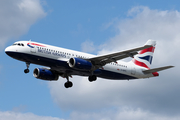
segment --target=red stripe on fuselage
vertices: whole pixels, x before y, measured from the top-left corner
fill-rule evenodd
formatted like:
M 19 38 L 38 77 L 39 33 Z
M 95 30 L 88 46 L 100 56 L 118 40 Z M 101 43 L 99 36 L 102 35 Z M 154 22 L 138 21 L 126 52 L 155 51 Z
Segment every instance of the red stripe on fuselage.
M 34 43 L 29 43 L 27 44 L 34 45 L 42 47 L 46 47 L 46 46 Z
M 151 48 L 147 48 L 145 49 L 140 51 L 139 54 L 142 54 L 148 52 L 153 52 L 154 54 L 154 51 L 155 47 L 149 47 Z

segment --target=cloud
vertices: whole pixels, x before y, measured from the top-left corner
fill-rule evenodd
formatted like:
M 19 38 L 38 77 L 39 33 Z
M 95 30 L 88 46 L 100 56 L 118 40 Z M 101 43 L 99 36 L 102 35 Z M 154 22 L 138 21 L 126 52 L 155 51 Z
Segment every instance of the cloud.
M 40 2 L 40 0 L 7 0 L 1 0 L 0 3 L 0 25 L 0 44 L 1 48 L 7 41 L 13 39 L 11 38 L 16 38 L 24 34 L 29 30 L 30 26 L 36 22 L 38 20 L 46 16 L 46 14 L 44 11 Z
M 102 112 L 93 112 L 89 113 L 83 112 L 73 112 L 71 113 L 69 118 L 65 119 L 61 119 L 56 117 L 46 116 L 39 116 L 32 113 L 21 113 L 17 112 L 7 111 L 4 112 L 0 111 L 0 120 L 37 120 L 81 120 L 79 119 L 86 120 L 113 120 L 111 119 L 116 120 L 122 119 L 125 120 L 145 120 L 143 119 L 150 120 L 179 120 L 180 118 L 180 116 L 164 116 L 154 113 L 148 112 L 150 111 L 145 111 L 139 108 L 138 109 L 126 108 L 118 108 L 120 109 L 116 109 L 116 111 L 112 110 L 106 110 Z
M 95 47 L 93 42 L 89 40 L 86 41 L 81 44 L 81 48 L 83 52 L 90 52 L 90 53 L 95 51 L 96 48 Z
M 21 113 L 13 112 L 9 111 L 3 112 L 0 111 L 0 120 L 62 120 L 64 119 L 60 119 L 56 117 L 42 116 L 38 116 L 34 114 L 30 113 Z
M 113 25 L 117 23 L 118 21 L 119 23 L 119 19 L 116 17 L 117 18 L 113 18 L 109 23 L 104 23 L 102 26 L 102 30 L 106 30 L 110 28 L 111 27 L 115 27 Z
M 116 25 L 116 28 L 118 32 L 117 35 L 112 38 L 103 45 L 103 50 L 115 51 L 120 50 L 127 49 L 133 47 L 139 46 L 146 42 L 149 39 L 153 39 L 157 41 L 158 47 L 164 43 L 164 44 L 168 44 L 169 47 L 174 45 L 174 42 L 178 43 L 180 42 L 176 39 L 180 38 L 178 32 L 180 28 L 178 27 L 180 24 L 180 13 L 177 11 L 167 11 L 151 10 L 147 7 L 142 6 L 138 7 L 135 7 L 130 10 L 129 9 L 128 16 L 133 17 L 128 19 L 122 20 Z M 99 51 L 102 52 L 104 51 Z
M 131 119 L 136 120 L 179 120 L 180 118 L 179 114 L 178 116 L 164 116 L 154 113 L 150 113 L 152 112 L 142 110 L 139 108 L 135 110 L 130 108 L 121 108 L 123 109 L 118 109 L 115 111 L 112 110 L 100 112 L 101 113 L 94 112 L 90 114 L 79 112 L 73 112 L 71 115 L 71 119 L 69 120 L 80 120 L 78 119 L 93 120 L 91 119 L 96 120 L 120 120 L 118 119 L 127 120 L 133 120 Z
M 161 72 L 159 77 L 155 78 L 137 80 L 129 81 L 117 81 L 105 80 L 100 78 L 95 82 L 89 83 L 86 77 L 74 77 L 72 80 L 74 85 L 71 89 L 66 89 L 63 87 L 64 82 L 61 78 L 58 82 L 49 82 L 49 86 L 52 96 L 54 100 L 58 105 L 61 109 L 74 111 L 73 115 L 77 115 L 77 113 L 81 113 L 85 116 L 91 114 L 91 111 L 96 111 L 95 116 L 103 115 L 100 118 L 109 113 L 104 112 L 109 110 L 113 112 L 117 113 L 117 118 L 124 118 L 123 114 L 124 115 L 129 115 L 125 118 L 130 119 L 131 114 L 136 117 L 140 119 L 150 119 L 148 118 L 157 119 L 179 119 L 180 105 L 179 103 L 180 99 L 179 90 L 180 92 L 179 83 L 180 85 L 178 70 L 180 66 L 178 61 L 179 57 L 180 43 L 180 33 L 179 35 L 180 27 L 180 11 L 171 11 L 151 10 L 150 8 L 142 6 L 138 6 L 132 8 L 128 13 L 127 18 L 118 22 L 111 22 L 108 27 L 111 25 L 116 26 L 117 34 L 112 38 L 111 38 L 102 45 L 100 47 L 103 49 L 98 54 L 102 54 L 115 51 L 120 51 L 125 49 L 129 49 L 135 47 L 142 46 L 149 39 L 157 40 L 157 44 L 153 60 L 153 67 L 158 67 L 166 65 L 173 65 L 177 67 Z M 119 108 L 131 108 L 130 110 L 117 112 Z M 106 119 L 112 119 L 107 117 Z

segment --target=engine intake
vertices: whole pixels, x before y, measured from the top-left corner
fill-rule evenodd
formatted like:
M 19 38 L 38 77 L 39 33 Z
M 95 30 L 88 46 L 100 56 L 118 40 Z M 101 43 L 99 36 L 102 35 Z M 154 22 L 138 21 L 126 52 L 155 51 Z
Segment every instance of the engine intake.
M 92 69 L 93 66 L 92 63 L 86 60 L 78 58 L 70 58 L 68 63 L 71 68 L 74 68 L 80 70 L 84 70 L 88 71 Z
M 33 72 L 33 76 L 38 79 L 47 80 L 51 81 L 54 80 L 58 80 L 59 76 L 58 74 L 54 73 L 51 71 L 47 69 L 43 68 L 35 68 Z

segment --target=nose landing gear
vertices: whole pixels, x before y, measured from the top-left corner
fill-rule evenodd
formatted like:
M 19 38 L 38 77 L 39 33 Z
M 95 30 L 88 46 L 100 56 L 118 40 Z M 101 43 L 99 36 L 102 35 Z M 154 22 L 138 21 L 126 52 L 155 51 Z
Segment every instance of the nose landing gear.
M 26 67 L 28 68 L 24 70 L 24 73 L 29 73 L 29 69 L 30 63 L 28 62 L 26 62 Z
M 24 72 L 25 73 L 29 73 L 29 69 L 25 69 Z

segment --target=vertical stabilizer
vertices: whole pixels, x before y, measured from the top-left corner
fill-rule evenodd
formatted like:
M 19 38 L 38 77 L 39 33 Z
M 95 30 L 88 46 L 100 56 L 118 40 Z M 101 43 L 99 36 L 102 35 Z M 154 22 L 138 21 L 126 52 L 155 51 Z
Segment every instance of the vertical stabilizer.
M 141 50 L 137 55 L 135 55 L 132 61 L 135 65 L 149 69 L 150 69 L 151 63 L 152 65 L 153 54 L 155 49 L 156 43 L 156 41 L 150 40 L 148 40 L 145 45 L 152 45 L 152 47 Z

